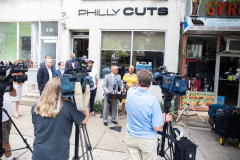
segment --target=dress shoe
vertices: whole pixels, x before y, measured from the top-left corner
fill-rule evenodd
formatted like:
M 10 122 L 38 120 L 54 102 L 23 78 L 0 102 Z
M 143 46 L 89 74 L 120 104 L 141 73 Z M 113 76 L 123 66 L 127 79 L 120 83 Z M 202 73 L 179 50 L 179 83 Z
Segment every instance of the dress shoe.
M 120 124 L 116 121 L 110 121 L 116 125 Z
M 104 125 L 107 126 L 108 126 L 108 122 L 104 122 Z

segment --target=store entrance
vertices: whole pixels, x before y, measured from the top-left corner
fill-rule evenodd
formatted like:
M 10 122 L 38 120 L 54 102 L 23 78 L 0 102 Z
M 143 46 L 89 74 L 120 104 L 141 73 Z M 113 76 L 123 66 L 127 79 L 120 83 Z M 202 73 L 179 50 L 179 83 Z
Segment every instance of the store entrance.
M 76 57 L 83 57 L 81 56 L 86 55 L 88 58 L 88 56 L 89 40 L 88 35 L 73 35 L 72 40 L 72 53 L 75 53 L 76 55 Z
M 218 75 L 219 73 L 218 81 L 219 79 L 218 83 L 217 102 L 221 104 L 236 106 L 239 106 L 240 90 L 238 74 L 239 74 L 237 70 L 238 69 L 240 69 L 240 55 L 238 54 L 219 54 L 217 60 L 217 67 L 219 70 Z

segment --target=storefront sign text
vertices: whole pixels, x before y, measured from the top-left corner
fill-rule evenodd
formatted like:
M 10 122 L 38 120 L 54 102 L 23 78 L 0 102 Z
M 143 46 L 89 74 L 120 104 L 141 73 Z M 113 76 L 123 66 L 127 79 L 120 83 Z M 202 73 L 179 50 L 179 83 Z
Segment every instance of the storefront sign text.
M 160 8 L 154 7 L 145 7 L 142 9 L 138 9 L 138 7 L 132 8 L 134 7 L 127 7 L 125 8 L 124 8 L 122 13 L 125 15 L 147 15 L 145 14 L 154 15 L 154 14 L 161 15 L 168 15 L 168 8 L 164 7 L 158 7 Z M 80 9 L 78 12 L 79 17 L 80 16 L 85 15 L 105 16 L 116 16 L 119 12 L 120 14 L 120 9 L 109 9 L 103 10 L 99 9 L 91 10 Z
M 225 2 L 221 3 L 223 2 L 217 2 L 217 7 L 212 6 L 215 5 L 216 2 L 212 1 L 213 2 L 210 2 L 206 5 L 207 11 L 208 9 L 207 14 L 211 16 L 215 15 L 216 9 L 218 10 L 218 16 L 221 16 L 223 13 L 224 8 L 228 9 L 227 10 L 227 11 L 226 15 L 229 16 L 235 16 L 237 12 L 238 15 L 240 15 L 240 5 L 238 6 L 235 4 L 230 2 L 230 3 Z

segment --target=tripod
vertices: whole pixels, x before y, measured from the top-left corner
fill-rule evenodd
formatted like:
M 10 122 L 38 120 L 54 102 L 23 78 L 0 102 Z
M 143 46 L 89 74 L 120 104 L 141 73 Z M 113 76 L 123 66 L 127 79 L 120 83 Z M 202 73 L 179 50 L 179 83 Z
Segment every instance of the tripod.
M 184 109 L 183 109 L 181 113 L 178 117 L 175 122 L 179 121 L 177 120 L 182 116 L 180 115 L 185 115 L 186 117 L 191 116 L 198 115 L 199 118 L 205 123 L 206 123 L 201 117 L 194 109 L 190 104 L 189 101 L 190 97 L 189 93 L 189 89 L 187 92 L 188 97 L 188 101 L 187 104 Z M 189 106 L 196 114 L 190 115 L 188 115 Z M 185 111 L 186 115 L 182 113 Z
M 173 137 L 175 140 L 177 136 L 175 132 L 176 131 L 180 136 L 180 131 L 172 126 L 172 122 L 170 121 L 171 122 L 166 122 L 163 127 L 163 132 L 157 131 L 159 132 L 157 133 L 162 135 L 162 139 L 161 140 L 159 139 L 158 141 L 157 154 L 164 158 L 168 160 L 172 160 L 174 156 L 175 150 L 175 146 L 174 142 L 173 142 L 167 137 Z M 164 91 L 162 91 L 163 95 L 162 97 L 164 101 L 164 111 L 167 115 L 168 114 L 171 106 L 171 102 L 174 96 Z M 166 138 L 168 138 L 167 142 L 168 146 L 166 149 L 165 146 Z M 171 152 L 170 153 L 168 156 L 167 151 Z
M 88 137 L 88 132 L 86 126 L 86 124 L 82 124 L 81 126 L 75 125 L 76 129 L 75 134 L 75 141 L 74 158 L 73 156 L 72 160 L 80 160 L 81 157 L 83 157 L 83 160 L 85 160 L 85 156 L 86 153 L 86 158 L 87 158 L 86 160 L 90 160 L 89 159 L 89 153 L 91 157 L 91 160 L 93 160 L 92 151 L 91 152 L 92 148 L 90 142 L 89 135 Z M 82 154 L 80 157 L 79 154 L 79 136 L 80 138 L 82 152 Z M 72 102 L 75 103 L 75 98 L 73 95 Z M 85 152 L 84 149 L 84 143 L 85 145 Z
M 15 149 L 10 151 L 5 151 L 5 149 L 3 147 L 2 132 L 2 122 L 0 124 L 0 129 L 1 127 L 0 132 L 0 157 L 2 157 L 4 153 L 14 151 L 23 149 L 27 148 L 28 149 L 32 152 L 33 152 L 31 148 L 27 142 L 26 138 L 25 140 L 24 138 L 19 130 L 13 121 L 10 116 L 7 112 L 3 107 L 3 101 L 4 91 L 1 91 L 0 94 L 0 119 L 2 120 L 2 113 L 4 112 L 8 117 L 15 128 L 21 137 L 23 141 L 26 145 L 26 147 L 22 148 Z
M 87 130 L 86 125 L 87 124 L 83 124 L 80 126 L 76 125 L 75 139 L 75 143 L 74 158 L 73 156 L 72 160 L 79 160 L 82 156 L 83 158 L 83 160 L 85 160 L 85 156 L 86 153 L 86 158 L 87 158 L 86 160 L 90 160 L 89 159 L 89 154 L 90 152 L 91 160 L 93 160 L 92 151 L 91 153 L 92 148 L 90 142 L 90 141 Z M 82 151 L 82 155 L 80 157 L 79 154 L 79 135 L 80 137 L 81 147 Z M 85 146 L 86 150 L 84 151 L 84 144 L 85 142 Z M 84 143 L 83 141 L 84 139 Z

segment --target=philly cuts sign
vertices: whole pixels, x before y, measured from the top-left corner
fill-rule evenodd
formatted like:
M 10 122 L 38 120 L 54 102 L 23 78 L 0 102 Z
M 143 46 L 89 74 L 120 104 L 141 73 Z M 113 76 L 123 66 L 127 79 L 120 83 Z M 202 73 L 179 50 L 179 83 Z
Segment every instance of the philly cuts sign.
M 168 15 L 168 8 L 166 7 L 144 7 L 140 9 L 138 7 L 132 8 L 134 7 L 127 7 L 122 10 L 122 14 L 127 16 L 136 15 L 144 15 L 148 14 L 153 15 Z M 81 9 L 78 11 L 78 15 L 80 16 L 87 15 L 104 16 L 118 16 L 116 15 L 121 14 L 121 9 L 97 9 L 91 10 L 85 9 Z

